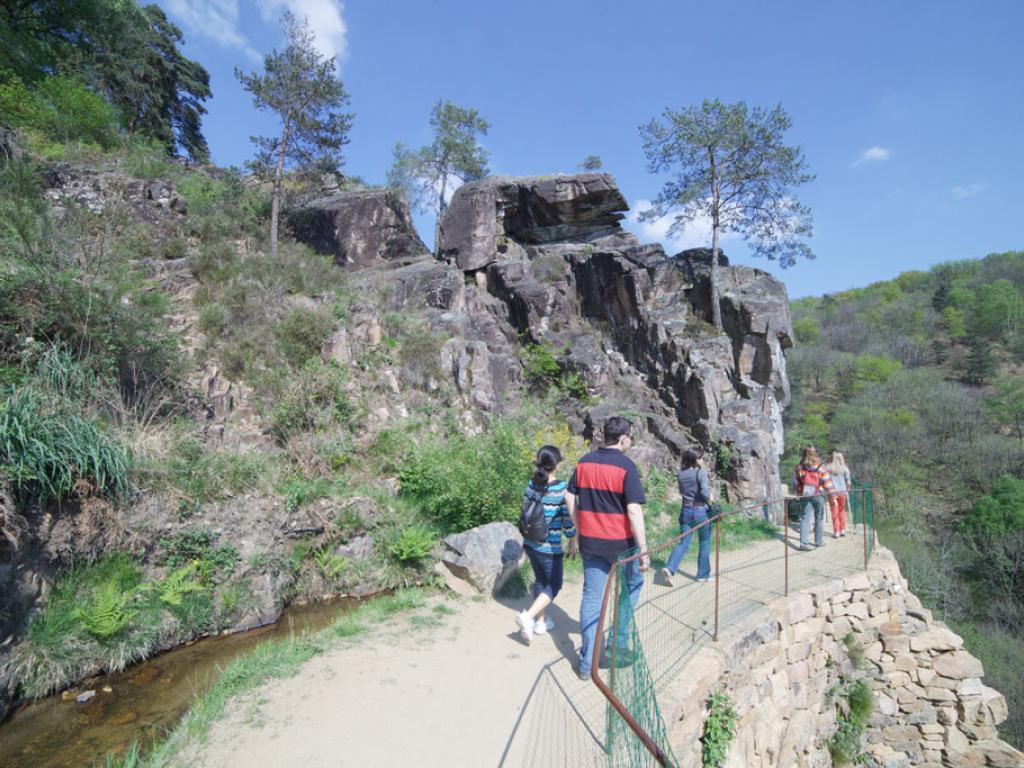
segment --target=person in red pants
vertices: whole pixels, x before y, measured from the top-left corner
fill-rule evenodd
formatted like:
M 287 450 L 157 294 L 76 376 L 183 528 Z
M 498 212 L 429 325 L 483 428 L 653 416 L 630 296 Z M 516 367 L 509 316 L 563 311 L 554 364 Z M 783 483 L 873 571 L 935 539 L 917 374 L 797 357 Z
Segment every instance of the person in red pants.
M 833 536 L 837 538 L 846 535 L 847 524 L 846 515 L 848 507 L 848 492 L 851 486 L 851 476 L 842 453 L 833 450 L 830 455 L 829 461 L 826 467 L 830 473 L 835 492 L 832 506 L 833 528 Z

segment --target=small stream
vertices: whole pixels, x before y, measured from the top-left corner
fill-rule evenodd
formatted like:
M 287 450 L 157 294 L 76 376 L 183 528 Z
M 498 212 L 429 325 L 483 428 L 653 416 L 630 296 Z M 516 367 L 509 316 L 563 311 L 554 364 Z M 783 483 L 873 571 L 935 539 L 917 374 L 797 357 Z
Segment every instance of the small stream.
M 0 727 L 0 765 L 4 768 L 78 768 L 105 765 L 106 755 L 124 750 L 134 741 L 150 744 L 176 723 L 197 696 L 205 692 L 233 659 L 263 641 L 312 632 L 327 626 L 340 615 L 362 602 L 354 597 L 286 608 L 276 624 L 238 634 L 209 638 L 170 651 L 115 674 L 94 678 L 70 691 L 74 694 L 95 690 L 95 695 L 86 703 L 77 703 L 73 697 L 65 701 L 60 693 L 19 707 Z

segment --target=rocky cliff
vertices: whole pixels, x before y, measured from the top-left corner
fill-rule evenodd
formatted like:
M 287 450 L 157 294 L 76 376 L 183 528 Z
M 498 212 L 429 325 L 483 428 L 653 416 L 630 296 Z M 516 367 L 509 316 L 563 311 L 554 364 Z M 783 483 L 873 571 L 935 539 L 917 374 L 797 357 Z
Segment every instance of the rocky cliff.
M 346 241 L 370 241 L 374 237 L 351 232 L 335 238 L 335 261 L 359 271 L 357 283 L 390 285 L 389 309 L 425 313 L 432 325 L 449 336 L 438 366 L 453 382 L 468 407 L 501 412 L 523 398 L 523 345 L 538 344 L 552 351 L 563 371 L 580 376 L 589 396 L 566 404 L 569 417 L 587 437 L 598 438 L 602 419 L 617 412 L 631 416 L 645 435 L 636 448 L 639 457 L 671 469 L 686 446 L 695 442 L 731 457 L 724 475 L 732 499 L 779 497 L 778 459 L 782 449 L 782 412 L 790 398 L 783 351 L 792 344 L 786 291 L 782 283 L 761 270 L 725 264 L 720 270 L 724 333 L 710 325 L 709 255 L 700 249 L 668 257 L 659 244 L 644 244 L 620 227 L 627 205 L 610 174 L 593 173 L 537 177 L 493 177 L 458 188 L 441 223 L 440 262 L 426 252 L 404 247 L 392 256 L 352 259 Z M 377 216 L 361 219 L 344 211 L 370 210 L 366 195 L 341 195 L 311 204 L 305 219 L 345 221 L 349 227 L 374 228 Z M 322 248 L 322 227 L 296 228 L 299 238 Z M 375 207 L 396 209 L 395 221 L 409 221 L 401 199 L 392 196 Z

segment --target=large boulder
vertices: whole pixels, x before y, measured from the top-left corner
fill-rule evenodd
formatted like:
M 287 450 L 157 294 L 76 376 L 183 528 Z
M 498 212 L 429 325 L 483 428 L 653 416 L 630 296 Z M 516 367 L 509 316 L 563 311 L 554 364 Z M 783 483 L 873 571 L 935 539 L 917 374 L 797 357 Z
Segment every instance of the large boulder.
M 521 565 L 524 555 L 521 535 L 512 523 L 494 522 L 446 537 L 443 542 L 446 550 L 441 559 L 441 566 L 447 573 L 468 584 L 478 593 L 491 594 L 499 590 Z
M 628 206 L 610 175 L 601 173 L 522 177 L 497 176 L 464 185 L 456 191 L 441 223 L 440 254 L 466 271 L 481 269 L 508 252 L 509 239 L 518 243 L 537 244 L 571 241 L 583 242 L 616 232 Z
M 411 261 L 430 253 L 415 231 L 406 197 L 400 192 L 388 189 L 361 189 L 337 192 L 308 203 L 287 213 L 287 223 L 294 236 L 320 253 L 332 256 L 336 264 L 351 269 L 357 269 L 384 262 Z

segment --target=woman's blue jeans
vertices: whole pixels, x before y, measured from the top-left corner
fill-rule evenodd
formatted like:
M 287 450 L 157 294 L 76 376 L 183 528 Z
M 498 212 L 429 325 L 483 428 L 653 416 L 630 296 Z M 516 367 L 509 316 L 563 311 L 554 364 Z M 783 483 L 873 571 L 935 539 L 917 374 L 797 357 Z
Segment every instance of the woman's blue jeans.
M 708 520 L 708 510 L 706 506 L 694 508 L 683 508 L 679 518 L 680 533 L 686 534 L 673 549 L 668 559 L 667 568 L 673 574 L 677 573 L 680 565 L 688 550 L 693 536 L 688 532 L 698 525 Z M 698 558 L 697 579 L 710 578 L 710 525 L 704 525 L 698 532 Z

